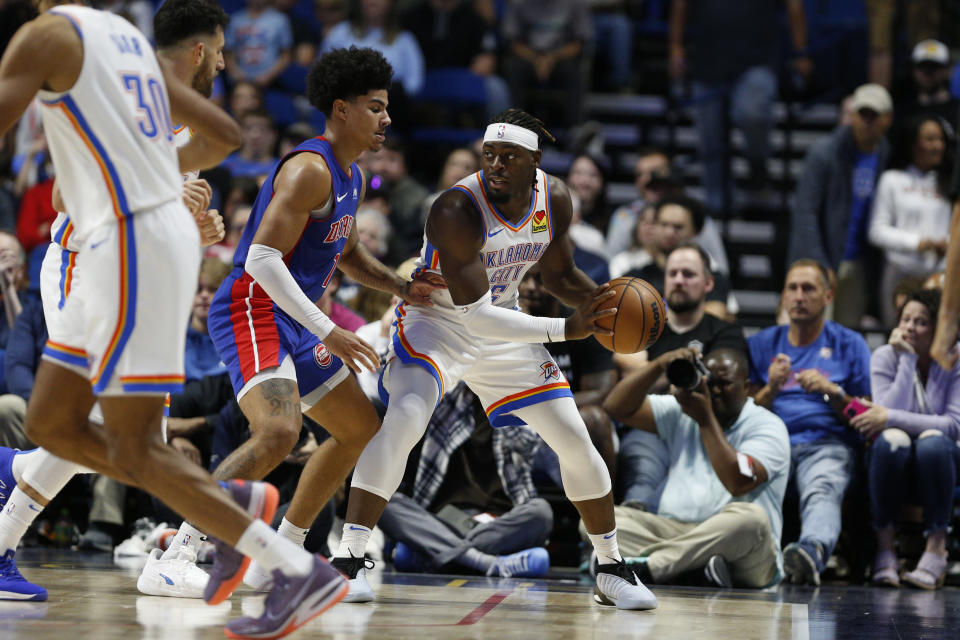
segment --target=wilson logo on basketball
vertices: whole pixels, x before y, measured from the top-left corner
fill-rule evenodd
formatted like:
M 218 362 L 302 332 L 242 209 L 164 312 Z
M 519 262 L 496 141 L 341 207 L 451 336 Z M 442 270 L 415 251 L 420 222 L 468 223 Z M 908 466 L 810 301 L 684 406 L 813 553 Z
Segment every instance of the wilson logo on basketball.
M 322 368 L 328 368 L 332 362 L 332 356 L 324 344 L 320 343 L 315 346 L 315 360 L 318 366 Z
M 558 366 L 553 362 L 549 361 L 541 364 L 541 371 L 545 381 L 551 378 L 559 380 L 560 378 L 560 371 Z
M 534 214 L 532 229 L 534 233 L 546 231 L 548 227 L 548 222 L 545 210 L 541 209 Z
M 323 243 L 330 243 L 335 242 L 340 239 L 348 237 L 351 230 L 354 218 L 350 215 L 347 215 L 342 218 L 332 225 Z
M 653 327 L 650 332 L 650 335 L 648 339 L 648 344 L 650 344 L 658 338 L 661 329 L 660 318 L 660 308 L 657 299 L 650 302 L 651 311 L 653 318 Z

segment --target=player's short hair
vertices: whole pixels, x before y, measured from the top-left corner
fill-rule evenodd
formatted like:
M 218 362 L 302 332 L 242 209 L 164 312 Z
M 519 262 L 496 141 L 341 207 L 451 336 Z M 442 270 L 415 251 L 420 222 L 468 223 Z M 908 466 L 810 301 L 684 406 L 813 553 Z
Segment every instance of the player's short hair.
M 171 47 L 186 39 L 199 35 L 214 35 L 218 28 L 225 29 L 229 21 L 229 16 L 215 0 L 165 0 L 155 15 L 153 25 L 155 38 L 158 49 Z
M 371 48 L 359 48 L 352 46 L 348 49 L 334 49 L 321 56 L 310 69 L 307 80 L 307 95 L 311 104 L 329 117 L 336 99 L 351 100 L 375 90 L 388 90 L 393 80 L 393 69 L 381 53 Z
M 538 141 L 541 148 L 545 141 L 556 142 L 555 137 L 546 129 L 544 124 L 541 120 L 519 108 L 510 108 L 493 117 L 488 124 L 501 123 L 512 124 L 532 131 L 538 135 Z
M 706 219 L 706 214 L 703 206 L 698 200 L 682 194 L 667 194 L 656 205 L 655 221 L 659 219 L 660 213 L 665 206 L 671 205 L 678 206 L 686 210 L 691 215 L 691 221 L 695 234 L 699 234 L 702 230 Z

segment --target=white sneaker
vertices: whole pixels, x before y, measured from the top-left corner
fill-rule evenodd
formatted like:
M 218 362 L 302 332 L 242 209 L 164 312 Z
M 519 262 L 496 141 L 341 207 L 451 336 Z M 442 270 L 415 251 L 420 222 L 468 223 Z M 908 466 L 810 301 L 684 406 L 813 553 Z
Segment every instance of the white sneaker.
M 126 539 L 114 548 L 114 559 L 127 558 L 145 558 L 150 550 L 146 543 L 146 538 L 156 527 L 153 521 L 148 518 L 140 518 L 135 522 L 133 531 L 130 537 Z
M 349 580 L 349 592 L 341 601 L 345 603 L 361 603 L 370 602 L 375 599 L 375 593 L 366 578 L 366 567 L 373 568 L 373 562 L 362 557 L 357 558 L 353 557 L 349 558 L 336 557 L 331 560 L 331 565 L 346 575 Z
M 594 600 L 601 605 L 615 606 L 619 609 L 640 610 L 657 609 L 657 600 L 654 594 L 637 578 L 635 573 L 623 562 L 617 562 L 616 567 L 616 573 L 609 573 L 605 571 L 597 571 L 594 593 Z M 610 565 L 602 565 L 606 568 Z
M 255 561 L 252 560 L 243 578 L 243 583 L 257 591 L 264 591 L 272 578 L 270 573 Z
M 209 578 L 208 574 L 196 565 L 196 553 L 188 547 L 184 547 L 168 558 L 163 558 L 163 552 L 159 549 L 152 550 L 137 582 L 137 588 L 142 594 L 186 598 L 202 598 Z

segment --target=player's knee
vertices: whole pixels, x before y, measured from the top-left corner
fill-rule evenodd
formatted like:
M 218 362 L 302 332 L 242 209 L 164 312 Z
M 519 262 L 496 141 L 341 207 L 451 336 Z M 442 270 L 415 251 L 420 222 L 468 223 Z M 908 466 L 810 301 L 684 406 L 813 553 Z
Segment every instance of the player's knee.
M 595 443 L 604 442 L 611 439 L 612 435 L 611 423 L 610 419 L 604 411 L 598 405 L 588 405 L 580 408 L 580 414 L 586 426 L 591 439 Z
M 251 422 L 251 441 L 260 449 L 266 451 L 274 451 L 281 459 L 290 453 L 296 445 L 300 436 L 302 420 L 299 414 L 295 418 L 264 421 L 256 425 Z

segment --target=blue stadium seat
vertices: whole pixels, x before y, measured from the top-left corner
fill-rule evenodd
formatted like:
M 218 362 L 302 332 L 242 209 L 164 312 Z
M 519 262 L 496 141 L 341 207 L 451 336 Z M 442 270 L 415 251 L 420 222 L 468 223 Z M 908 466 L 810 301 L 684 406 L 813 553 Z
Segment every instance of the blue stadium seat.
M 267 90 L 264 95 L 265 108 L 274 120 L 279 130 L 283 130 L 287 126 L 296 122 L 300 119 L 292 97 L 288 94 L 282 91 L 272 90 Z
M 285 90 L 294 94 L 306 94 L 306 81 L 308 72 L 308 68 L 304 66 L 296 64 L 290 64 L 277 78 L 278 84 Z
M 486 89 L 483 77 L 471 72 L 467 68 L 451 67 L 430 70 L 426 71 L 424 86 L 417 98 L 423 101 L 436 102 L 455 107 L 482 106 L 486 104 Z

